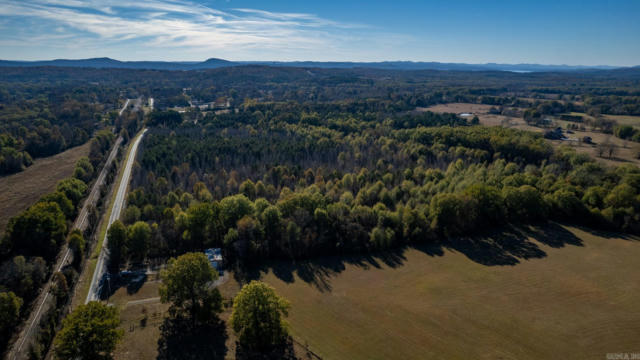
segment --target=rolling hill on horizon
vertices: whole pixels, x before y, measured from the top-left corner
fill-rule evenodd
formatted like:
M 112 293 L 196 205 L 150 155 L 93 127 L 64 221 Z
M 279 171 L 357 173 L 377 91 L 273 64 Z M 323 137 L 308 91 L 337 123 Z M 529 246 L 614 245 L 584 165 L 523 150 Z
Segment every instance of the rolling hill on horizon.
M 620 67 L 605 65 L 592 66 L 578 65 L 513 64 L 486 63 L 482 64 L 399 61 L 367 62 L 329 62 L 307 61 L 231 61 L 215 58 L 210 58 L 202 62 L 192 61 L 121 61 L 106 57 L 101 58 L 75 59 L 62 59 L 31 61 L 9 60 L 0 60 L 0 67 L 40 67 L 44 66 L 61 67 L 112 68 L 163 70 L 197 70 L 246 65 L 261 65 L 279 67 L 326 68 L 367 68 L 391 70 L 430 70 L 473 71 L 502 71 L 525 72 L 551 72 L 595 70 L 627 69 L 631 67 Z

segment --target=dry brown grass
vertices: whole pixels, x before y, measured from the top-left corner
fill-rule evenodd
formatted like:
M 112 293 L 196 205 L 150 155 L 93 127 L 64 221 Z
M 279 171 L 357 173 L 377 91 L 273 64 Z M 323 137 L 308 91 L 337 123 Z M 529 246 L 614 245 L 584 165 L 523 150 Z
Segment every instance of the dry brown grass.
M 640 144 L 630 141 L 626 141 L 609 134 L 605 134 L 600 132 L 586 131 L 576 131 L 572 134 L 567 135 L 573 138 L 581 139 L 585 136 L 590 136 L 595 144 L 587 144 L 579 142 L 573 142 L 557 140 L 550 140 L 554 147 L 563 146 L 570 146 L 578 152 L 587 154 L 608 165 L 614 166 L 629 163 L 640 165 L 640 159 L 636 158 L 640 151 Z M 615 151 L 614 155 L 611 159 L 605 154 L 600 158 L 597 145 L 608 142 L 615 146 Z
M 86 144 L 73 148 L 59 154 L 49 157 L 35 160 L 33 165 L 21 172 L 7 176 L 0 177 L 0 234 L 4 233 L 6 225 L 10 218 L 29 207 L 34 203 L 42 196 L 53 191 L 58 181 L 70 177 L 73 173 L 77 161 L 80 157 L 89 155 L 89 143 Z
M 621 125 L 628 125 L 633 126 L 640 129 L 640 116 L 624 115 L 602 115 L 605 119 L 612 120 Z M 595 120 L 595 118 L 587 114 L 578 112 L 571 112 L 570 115 L 574 115 L 581 116 L 585 119 L 591 120 Z
M 588 130 L 586 131 L 575 131 L 574 134 L 567 134 L 570 138 L 581 139 L 586 136 L 592 137 L 594 144 L 589 144 L 557 140 L 549 140 L 555 148 L 556 147 L 565 145 L 570 146 L 580 153 L 585 153 L 590 155 L 602 162 L 608 165 L 620 165 L 626 163 L 633 163 L 640 166 L 640 159 L 636 158 L 640 151 L 640 144 L 623 140 L 611 135 Z M 430 111 L 438 113 L 471 113 L 478 116 L 481 124 L 487 126 L 502 126 L 541 133 L 547 129 L 527 125 L 522 118 L 499 115 L 489 114 L 490 105 L 466 103 L 451 103 L 449 104 L 440 104 L 425 108 L 417 108 L 418 111 Z M 611 158 L 598 156 L 598 151 L 597 144 L 608 142 L 615 146 L 615 155 Z M 635 121 L 640 125 L 640 117 L 618 117 L 606 115 L 609 118 L 617 118 L 618 121 L 623 119 L 625 123 L 631 123 Z M 569 123 L 565 121 L 557 120 L 558 124 L 564 127 Z M 589 116 L 582 113 L 570 113 L 576 115 Z
M 583 245 L 557 248 L 532 240 L 533 244 L 546 253 L 546 257 L 521 261 L 516 266 L 486 266 L 471 260 L 467 253 L 445 249 L 443 256 L 432 256 L 420 250 L 410 249 L 399 254 L 400 264 L 387 265 L 381 260 L 337 263 L 333 267 L 317 267 L 315 276 L 321 281 L 307 282 L 308 272 L 294 272 L 293 277 L 270 270 L 261 278 L 276 288 L 278 293 L 290 300 L 292 305 L 290 320 L 294 336 L 326 359 L 425 359 L 430 358 L 539 359 L 564 358 L 603 359 L 607 353 L 637 351 L 637 337 L 640 332 L 640 313 L 637 306 L 640 295 L 640 285 L 635 270 L 640 251 L 639 241 L 604 237 L 573 228 L 567 228 Z M 546 235 L 553 239 L 553 232 Z
M 168 315 L 169 304 L 162 304 L 158 298 L 158 289 L 160 284 L 157 275 L 152 275 L 140 289 L 134 293 L 128 293 L 126 288 L 119 288 L 109 299 L 109 303 L 117 306 L 120 312 L 121 324 L 120 328 L 126 333 L 118 345 L 113 357 L 118 360 L 150 360 L 158 358 L 158 341 L 162 335 L 161 326 Z M 225 322 L 227 326 L 226 330 L 227 338 L 225 343 L 227 359 L 235 359 L 236 338 L 228 323 L 231 313 L 231 309 L 228 305 L 220 315 L 221 320 Z M 230 305 L 233 298 L 240 290 L 240 284 L 235 281 L 228 281 L 220 287 L 221 292 L 226 303 Z M 299 360 L 314 359 L 307 352 L 303 344 L 295 343 L 293 348 Z M 146 317 L 146 321 L 142 320 Z
M 168 304 L 163 304 L 157 299 L 158 295 L 158 290 L 160 283 L 157 274 L 151 274 L 140 289 L 134 293 L 128 293 L 125 287 L 119 288 L 115 292 L 109 299 L 109 303 L 117 306 L 120 312 L 121 321 L 121 328 L 125 331 L 125 335 L 123 339 L 119 344 L 115 354 L 115 359 L 155 359 L 157 356 L 157 342 L 160 335 L 160 327 L 166 315 L 168 308 Z M 147 322 L 142 321 L 145 316 L 143 308 L 146 312 Z M 134 303 L 139 300 L 143 300 L 143 302 Z
M 127 306 L 120 309 L 121 327 L 125 333 L 125 335 L 120 343 L 119 343 L 115 353 L 115 359 L 129 359 L 133 360 L 144 359 L 156 359 L 158 352 L 158 340 L 161 334 L 160 329 L 167 312 L 168 305 L 157 302 Z M 147 322 L 143 323 L 144 314 L 142 309 L 146 310 Z
M 424 108 L 417 108 L 418 111 L 429 111 L 437 113 L 456 113 L 454 114 L 469 113 L 478 116 L 481 124 L 487 126 L 503 126 L 517 128 L 522 130 L 526 130 L 539 132 L 542 131 L 538 128 L 527 125 L 522 118 L 518 117 L 508 116 L 503 115 L 489 114 L 489 110 L 494 106 L 482 104 L 462 103 L 451 103 L 447 104 L 440 104 Z
M 606 115 L 606 118 L 613 120 L 614 120 L 619 124 L 624 125 L 628 125 L 632 126 L 636 128 L 640 128 L 640 116 L 620 115 Z
M 478 115 L 488 113 L 492 106 L 484 104 L 460 103 L 450 103 L 446 104 L 441 104 L 435 105 L 425 108 L 419 108 L 416 110 L 423 111 L 429 111 L 439 113 L 454 113 L 458 114 L 463 113 L 472 113 Z
M 345 258 L 332 257 L 294 264 L 277 262 L 258 276 L 276 288 L 277 292 L 289 300 L 292 306 L 289 320 L 294 338 L 325 359 L 409 359 L 450 358 L 519 359 L 564 358 L 603 359 L 608 352 L 637 352 L 637 337 L 640 332 L 640 313 L 637 305 L 640 289 L 636 268 L 640 250 L 639 239 L 597 234 L 571 227 L 553 225 L 524 232 L 532 236 L 519 239 L 527 246 L 514 246 L 509 256 L 498 256 L 471 248 L 445 247 L 442 252 L 412 248 L 388 252 L 380 255 Z M 149 282 L 150 290 L 141 289 L 139 296 L 122 293 L 117 296 L 126 335 L 116 353 L 116 359 L 152 359 L 156 357 L 160 322 L 149 320 L 146 327 L 139 327 L 143 306 L 150 312 L 166 312 L 166 306 L 155 304 L 123 306 L 123 295 L 130 300 L 151 296 L 153 284 Z M 223 296 L 230 300 L 241 286 L 233 279 L 220 286 Z M 228 328 L 227 358 L 233 358 L 235 338 Z M 226 321 L 230 312 L 228 308 L 221 316 Z M 295 353 L 304 355 L 304 350 L 298 345 Z

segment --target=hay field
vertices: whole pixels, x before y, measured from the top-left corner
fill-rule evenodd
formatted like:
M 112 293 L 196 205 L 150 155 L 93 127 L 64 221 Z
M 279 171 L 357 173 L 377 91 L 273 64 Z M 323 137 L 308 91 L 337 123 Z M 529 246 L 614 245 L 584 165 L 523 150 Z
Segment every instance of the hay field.
M 444 248 L 441 256 L 424 249 L 408 249 L 389 257 L 343 261 L 337 258 L 268 271 L 261 277 L 292 303 L 290 320 L 294 337 L 325 359 L 578 359 L 603 359 L 607 353 L 638 351 L 640 331 L 640 282 L 635 274 L 640 254 L 639 240 L 602 236 L 574 228 L 559 227 L 530 233 L 531 238 L 512 238 L 499 245 L 507 254 L 484 249 L 484 241 L 462 248 Z M 512 241 L 523 241 L 522 246 L 513 246 Z
M 83 145 L 72 148 L 58 154 L 49 157 L 36 159 L 32 165 L 23 171 L 18 173 L 6 176 L 0 177 L 0 234 L 4 233 L 6 225 L 9 219 L 30 206 L 34 203 L 42 196 L 54 190 L 57 182 L 71 176 L 75 168 L 75 164 L 80 157 L 89 155 L 89 141 Z
M 275 287 L 278 293 L 288 299 L 292 306 L 289 320 L 293 337 L 323 359 L 549 359 L 553 358 L 582 359 L 603 359 L 607 353 L 637 352 L 640 333 L 640 283 L 636 266 L 640 257 L 640 238 L 599 233 L 556 224 L 538 228 L 508 229 L 493 235 L 463 239 L 440 246 L 399 249 L 376 255 L 353 257 L 329 257 L 299 263 L 275 262 L 243 276 L 240 282 L 232 278 L 219 287 L 225 299 L 230 299 L 237 293 L 241 282 L 251 278 L 259 278 Z M 166 306 L 152 300 L 158 284 L 151 280 L 136 294 L 126 294 L 120 289 L 111 300 L 121 308 L 126 335 L 116 354 L 116 359 L 154 359 L 157 355 L 160 319 L 156 314 L 144 328 L 139 326 L 143 306 L 150 313 L 166 314 Z M 234 359 L 234 336 L 228 328 L 225 335 L 225 358 Z M 126 303 L 138 299 L 151 299 L 143 303 Z M 230 314 L 228 308 L 221 317 L 226 320 Z M 295 353 L 305 354 L 299 345 Z

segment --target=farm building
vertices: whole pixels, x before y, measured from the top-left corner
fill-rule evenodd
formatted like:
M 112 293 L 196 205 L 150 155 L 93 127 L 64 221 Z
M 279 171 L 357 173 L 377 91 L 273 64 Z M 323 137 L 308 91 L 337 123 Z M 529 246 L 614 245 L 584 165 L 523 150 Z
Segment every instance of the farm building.
M 204 251 L 205 254 L 212 267 L 219 272 L 222 273 L 223 263 L 223 259 L 222 255 L 221 250 L 220 248 L 209 248 Z

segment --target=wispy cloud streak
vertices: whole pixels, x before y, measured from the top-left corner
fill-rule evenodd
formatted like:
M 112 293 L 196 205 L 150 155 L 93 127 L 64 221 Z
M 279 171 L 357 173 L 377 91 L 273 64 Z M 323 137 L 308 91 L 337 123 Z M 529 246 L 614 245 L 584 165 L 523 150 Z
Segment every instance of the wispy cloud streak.
M 231 46 L 239 48 L 294 49 L 301 51 L 321 47 L 334 48 L 341 40 L 341 30 L 363 27 L 361 25 L 339 23 L 310 14 L 280 13 L 254 9 L 238 9 L 222 11 L 189 1 L 165 0 L 151 0 L 135 2 L 120 0 L 106 1 L 92 0 L 0 0 L 0 16 L 12 19 L 21 19 L 49 27 L 51 31 L 33 35 L 35 31 L 23 30 L 12 34 L 0 35 L 0 43 L 14 43 L 24 40 L 32 44 L 36 41 L 50 41 L 49 46 L 57 42 L 70 47 L 69 36 L 73 35 L 79 44 L 83 46 L 92 41 L 98 41 L 105 44 L 144 42 L 145 47 L 168 48 L 196 48 L 200 50 L 215 50 L 227 48 Z

